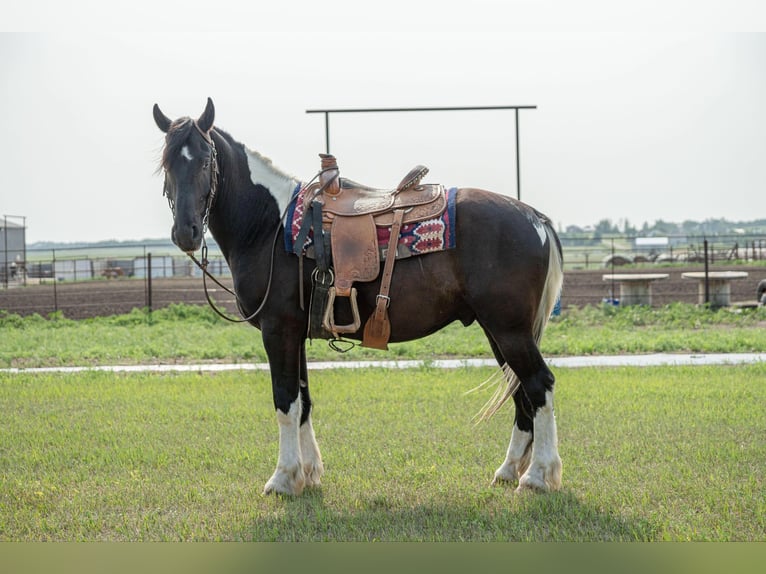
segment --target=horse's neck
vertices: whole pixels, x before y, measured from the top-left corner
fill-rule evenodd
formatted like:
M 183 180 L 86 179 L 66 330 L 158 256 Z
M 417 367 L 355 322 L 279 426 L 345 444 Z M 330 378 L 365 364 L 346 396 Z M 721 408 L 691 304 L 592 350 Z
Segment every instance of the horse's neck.
M 268 190 L 277 203 L 280 215 L 284 214 L 296 188 L 300 181 L 276 168 L 269 159 L 256 152 L 245 147 L 245 151 L 252 182 L 257 185 L 261 185 Z
M 276 168 L 269 159 L 241 144 L 245 160 L 243 162 L 238 143 L 227 138 L 219 143 L 219 157 L 221 173 L 219 194 L 210 217 L 210 230 L 227 258 L 233 253 L 241 249 L 250 252 L 254 241 L 258 242 L 260 237 L 271 237 L 271 231 L 278 224 L 280 218 L 285 212 L 299 181 Z M 269 201 L 269 196 L 273 198 L 273 202 Z

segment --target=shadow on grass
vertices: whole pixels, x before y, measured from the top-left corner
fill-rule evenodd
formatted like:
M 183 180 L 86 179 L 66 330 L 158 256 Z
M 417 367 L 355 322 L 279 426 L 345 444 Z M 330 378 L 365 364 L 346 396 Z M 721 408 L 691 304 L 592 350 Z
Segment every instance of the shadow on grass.
M 497 488 L 485 493 L 479 493 L 471 501 L 451 504 L 415 503 L 374 495 L 365 496 L 349 502 L 342 511 L 325 502 L 321 489 L 307 491 L 299 498 L 280 498 L 275 503 L 276 512 L 253 523 L 250 531 L 241 533 L 241 539 L 255 541 L 493 541 L 497 542 L 520 541 L 651 541 L 661 538 L 658 527 L 643 519 L 625 518 L 583 503 L 573 493 L 566 490 L 550 494 L 514 494 L 511 490 Z

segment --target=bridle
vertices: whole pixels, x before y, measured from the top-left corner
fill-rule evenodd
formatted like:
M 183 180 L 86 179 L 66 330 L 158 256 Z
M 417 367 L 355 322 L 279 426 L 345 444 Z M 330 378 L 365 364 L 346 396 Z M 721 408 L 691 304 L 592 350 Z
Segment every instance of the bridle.
M 209 305 L 219 316 L 228 321 L 236 323 L 243 323 L 254 319 L 264 308 L 269 296 L 272 281 L 274 262 L 274 248 L 272 252 L 267 287 L 262 301 L 255 311 L 246 317 L 242 309 L 242 303 L 236 292 L 222 283 L 208 271 L 208 249 L 205 237 L 208 227 L 210 213 L 216 199 L 218 188 L 219 169 L 216 145 L 209 131 L 205 132 L 199 126 L 196 120 L 192 120 L 193 125 L 210 147 L 210 170 L 211 176 L 204 214 L 202 220 L 202 237 L 201 260 L 197 259 L 193 253 L 186 253 L 202 272 L 204 292 Z M 242 318 L 232 318 L 219 309 L 210 296 L 207 284 L 207 278 L 211 279 L 216 285 L 235 297 Z M 163 194 L 167 199 L 172 212 L 175 219 L 175 203 L 168 192 L 167 177 L 166 172 Z M 279 228 L 278 226 L 274 244 L 275 248 L 278 236 Z
M 217 192 L 219 169 L 217 157 L 217 149 L 214 141 L 209 131 L 205 132 L 199 126 L 196 120 L 192 120 L 192 124 L 210 147 L 210 155 L 209 159 L 210 169 L 210 182 L 208 194 L 206 200 L 206 206 L 202 221 L 203 227 L 203 241 L 208 225 L 210 212 L 215 201 Z M 172 212 L 175 218 L 175 202 L 171 197 L 168 191 L 167 178 L 166 174 L 163 194 L 167 199 Z

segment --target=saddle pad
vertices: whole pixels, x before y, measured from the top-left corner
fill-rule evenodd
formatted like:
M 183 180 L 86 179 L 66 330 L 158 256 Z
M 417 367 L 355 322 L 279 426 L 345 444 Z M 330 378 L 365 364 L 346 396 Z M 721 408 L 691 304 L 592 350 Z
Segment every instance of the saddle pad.
M 455 248 L 456 188 L 445 189 L 447 208 L 440 217 L 402 226 L 399 241 L 398 256 L 419 255 Z M 294 196 L 287 213 L 284 236 L 287 253 L 293 253 L 294 243 L 300 231 L 303 218 L 304 203 L 303 199 L 306 189 L 302 187 L 296 189 Z M 377 226 L 377 235 L 379 248 L 384 252 L 388 246 L 390 234 L 390 226 Z M 313 229 L 309 235 L 303 247 L 304 253 L 313 243 Z

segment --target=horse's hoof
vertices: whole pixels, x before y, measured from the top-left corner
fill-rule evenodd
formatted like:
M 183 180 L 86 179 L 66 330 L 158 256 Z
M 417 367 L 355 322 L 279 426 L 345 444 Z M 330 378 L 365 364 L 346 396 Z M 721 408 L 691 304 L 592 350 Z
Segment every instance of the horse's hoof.
M 514 493 L 521 494 L 529 492 L 540 493 L 544 493 L 549 491 L 549 489 L 543 480 L 540 482 L 531 480 L 527 480 L 521 479 L 518 486 Z
M 321 477 L 324 471 L 323 467 L 320 462 L 320 465 L 304 465 L 305 487 L 317 487 L 321 485 Z
M 305 479 L 302 470 L 299 466 L 295 472 L 286 472 L 278 468 L 266 484 L 263 491 L 263 495 L 276 494 L 291 496 L 299 496 L 303 491 L 305 484 Z
M 546 466 L 534 466 L 527 470 L 520 479 L 517 492 L 531 491 L 538 492 L 549 492 L 559 490 L 561 485 L 561 462 L 559 458 Z
M 499 486 L 503 484 L 512 484 L 517 482 L 518 478 L 515 472 L 501 472 L 501 469 L 498 469 L 495 474 L 491 483 L 491 486 Z

